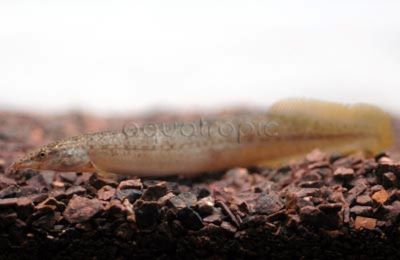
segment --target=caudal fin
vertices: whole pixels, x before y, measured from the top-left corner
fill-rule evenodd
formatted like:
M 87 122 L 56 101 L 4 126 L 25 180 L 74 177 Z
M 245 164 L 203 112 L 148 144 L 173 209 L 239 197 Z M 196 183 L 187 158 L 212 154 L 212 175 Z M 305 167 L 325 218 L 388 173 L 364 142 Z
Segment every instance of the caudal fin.
M 355 147 L 374 153 L 379 152 L 392 146 L 395 142 L 394 132 L 392 123 L 392 119 L 390 115 L 376 106 L 365 104 L 346 105 L 338 103 L 321 101 L 309 99 L 300 99 L 292 98 L 279 101 L 271 106 L 268 111 L 268 115 L 277 118 L 285 123 L 289 127 L 291 132 L 296 131 L 299 135 L 310 136 L 328 136 L 345 137 L 354 136 Z M 345 146 L 350 148 L 350 145 Z

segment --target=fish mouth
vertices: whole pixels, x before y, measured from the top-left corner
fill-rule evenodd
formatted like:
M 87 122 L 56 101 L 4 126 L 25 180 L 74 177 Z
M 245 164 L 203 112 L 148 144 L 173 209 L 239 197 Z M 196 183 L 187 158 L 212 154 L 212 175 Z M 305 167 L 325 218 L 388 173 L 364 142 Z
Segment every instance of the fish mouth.
M 18 170 L 27 169 L 41 170 L 40 169 L 40 164 L 29 159 L 21 159 L 21 160 L 14 162 L 9 166 L 8 171 L 10 172 L 14 172 Z

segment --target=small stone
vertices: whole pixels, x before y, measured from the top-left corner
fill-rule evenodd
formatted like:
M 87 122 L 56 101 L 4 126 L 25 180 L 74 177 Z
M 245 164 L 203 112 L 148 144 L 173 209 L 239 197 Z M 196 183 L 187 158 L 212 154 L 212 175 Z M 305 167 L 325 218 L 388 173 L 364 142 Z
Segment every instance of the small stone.
M 82 195 L 86 193 L 86 189 L 80 186 L 72 186 L 66 190 L 65 193 L 66 196 L 70 197 L 74 195 Z
M 371 193 L 374 193 L 383 189 L 385 188 L 381 185 L 375 185 L 370 188 Z
M 80 173 L 82 174 L 77 176 L 77 180 L 75 182 L 76 185 L 83 185 L 91 181 L 93 181 L 93 176 L 95 175 L 94 173 L 90 173 L 84 172 L 85 173 Z
M 266 220 L 269 222 L 280 221 L 286 219 L 287 215 L 287 214 L 286 210 L 282 209 L 284 210 L 281 210 L 277 212 L 273 213 L 270 216 L 269 214 Z
M 89 183 L 94 187 L 97 189 L 99 189 L 104 186 L 107 185 L 114 187 L 115 187 L 119 184 L 116 181 L 111 178 L 108 178 L 98 177 L 95 175 L 91 175 L 89 179 Z M 78 181 L 77 182 L 78 184 Z
M 317 225 L 321 222 L 321 211 L 317 208 L 313 206 L 306 206 L 300 209 L 300 217 L 301 221 L 308 223 L 308 224 Z
M 314 170 L 312 171 L 303 173 L 303 175 L 301 177 L 301 181 L 305 182 L 316 181 L 320 181 L 321 179 L 321 175 L 319 174 L 318 173 L 319 170 Z
M 12 185 L 16 185 L 16 184 L 15 180 L 4 176 L 5 175 L 0 175 L 0 190 Z
M 167 194 L 167 189 L 166 182 L 161 182 L 154 185 L 148 187 L 144 192 L 142 196 L 142 199 L 148 201 L 156 201 L 160 198 Z
M 66 209 L 63 214 L 66 220 L 71 223 L 77 223 L 86 221 L 93 217 L 96 214 L 101 210 L 103 209 L 103 205 L 99 200 L 95 199 L 89 199 L 87 198 L 74 195 L 71 200 L 70 200 Z
M 308 169 L 313 170 L 318 170 L 316 171 L 321 172 L 321 169 L 324 173 L 326 171 L 323 169 L 329 169 L 330 165 L 327 161 L 318 161 L 316 162 L 310 163 L 307 167 Z M 321 174 L 324 175 L 326 174 Z
M 321 190 L 317 188 L 303 188 L 298 191 L 294 193 L 295 197 L 300 198 L 308 196 L 319 197 L 321 194 Z
M 125 208 L 123 204 L 122 204 L 120 200 L 114 199 L 110 201 L 110 202 L 107 206 L 105 210 L 109 212 L 111 214 L 115 215 L 120 214 L 124 212 L 125 212 Z
M 126 180 L 121 182 L 118 186 L 118 189 L 122 190 L 127 189 L 132 189 L 141 190 L 143 189 L 143 185 L 140 179 L 129 179 L 131 180 Z
M 358 216 L 367 216 L 365 217 L 371 216 L 373 212 L 373 208 L 370 206 L 361 206 L 358 205 L 351 207 L 350 212 L 351 213 Z
M 32 213 L 34 209 L 34 205 L 31 198 L 25 197 L 21 197 L 23 198 L 18 198 L 17 205 L 17 212 L 20 218 L 28 218 Z
M 18 195 L 18 197 L 24 196 L 28 196 L 33 194 L 37 194 L 40 193 L 46 189 L 47 189 L 46 187 L 36 188 L 38 187 L 28 186 L 23 186 L 19 188 L 20 192 Z
M 197 230 L 201 229 L 204 225 L 202 221 L 202 219 L 199 214 L 192 209 L 187 207 L 179 210 L 177 214 L 178 220 L 180 220 L 185 227 L 192 230 Z
M 382 157 L 378 159 L 378 163 L 388 165 L 393 165 L 394 163 L 392 159 L 386 156 L 382 156 Z
M 356 198 L 356 203 L 360 205 L 369 206 L 371 206 L 373 202 L 370 196 L 368 195 L 361 195 Z
M 245 201 L 241 201 L 238 205 L 238 209 L 242 212 L 246 213 L 247 215 L 250 211 L 250 205 Z
M 40 204 L 35 207 L 36 209 L 36 210 L 33 215 L 37 217 L 40 216 L 47 214 L 52 214 L 55 210 L 56 212 L 56 206 L 54 205 L 48 205 Z
M 195 188 L 195 192 L 197 196 L 198 200 L 199 199 L 209 196 L 211 193 L 210 189 L 206 186 L 205 185 L 203 186 L 199 185 L 201 186 L 196 186 Z
M 43 206 L 50 205 L 55 206 L 55 209 L 62 212 L 63 211 L 65 210 L 66 206 L 64 203 L 59 201 L 52 197 L 50 197 L 48 198 L 39 204 L 38 205 L 37 207 L 39 208 Z
M 382 175 L 383 179 L 383 186 L 387 187 L 385 188 L 396 187 L 397 185 L 397 179 L 396 175 L 392 172 L 387 172 Z
M 48 193 L 49 198 L 50 197 L 53 197 L 58 200 L 62 200 L 67 199 L 71 197 L 72 197 L 72 195 L 68 196 L 66 194 L 64 190 L 62 189 L 54 189 L 52 190 Z
M 258 213 L 262 214 L 266 214 L 268 215 L 273 213 L 279 210 L 283 207 L 283 204 L 280 199 L 278 194 L 275 192 L 270 191 L 272 192 L 268 193 L 260 193 L 260 196 L 256 199 L 255 204 L 255 211 Z
M 319 188 L 324 184 L 320 181 L 304 181 L 299 183 L 299 187 L 304 188 Z
M 170 192 L 168 192 L 168 193 L 159 199 L 158 201 L 161 205 L 165 205 L 171 198 L 175 196 L 174 193 Z
M 46 187 L 47 187 L 47 183 L 41 174 L 36 174 L 26 181 L 27 185 L 39 189 L 37 190 L 41 190 Z
M 130 189 L 120 190 L 118 188 L 116 195 L 117 199 L 121 200 L 122 201 L 126 199 L 131 203 L 133 203 L 142 196 L 142 192 L 139 190 L 134 189 Z
M 220 226 L 225 230 L 226 230 L 231 233 L 235 233 L 237 230 L 237 228 L 230 223 L 225 221 L 223 221 Z
M 389 196 L 388 192 L 384 189 L 381 190 L 376 192 L 372 195 L 372 199 L 378 203 L 382 204 L 386 202 L 388 200 Z
M 293 228 L 297 227 L 300 222 L 301 222 L 300 217 L 296 214 L 289 214 L 287 218 L 288 218 L 287 223 L 286 221 L 286 226 L 290 228 Z
M 355 202 L 356 198 L 366 190 L 367 186 L 365 183 L 359 182 L 353 188 L 348 191 L 348 195 L 346 199 L 347 203 L 351 205 L 352 204 Z
M 8 208 L 16 205 L 18 201 L 18 198 L 3 198 L 5 199 L 0 199 L 0 209 L 3 208 Z
M 214 210 L 213 214 L 210 215 L 204 218 L 203 221 L 206 223 L 212 223 L 218 225 L 222 223 L 223 216 L 221 212 L 216 210 Z
M 37 204 L 43 201 L 49 197 L 47 196 L 49 195 L 45 194 L 41 193 L 43 194 L 37 194 L 29 196 L 29 197 L 35 205 L 36 204 Z
M 212 197 L 210 196 L 203 198 L 199 200 L 196 204 L 197 207 L 199 212 L 202 216 L 207 216 L 213 213 L 214 207 L 214 201 Z
M 74 183 L 77 179 L 77 174 L 74 172 L 67 172 L 63 173 L 60 173 L 59 176 L 65 181 L 66 181 L 70 183 Z
M 339 212 L 342 208 L 342 204 L 340 203 L 326 203 L 318 205 L 318 209 L 326 213 L 334 213 Z
M 314 204 L 312 200 L 313 197 L 311 196 L 306 196 L 308 197 L 296 198 L 298 199 L 294 202 L 297 204 L 295 207 L 302 208 L 306 206 L 314 206 Z
M 45 214 L 41 216 L 32 222 L 32 226 L 40 228 L 46 230 L 51 230 L 56 223 L 56 220 L 52 211 L 51 213 L 47 214 Z
M 187 207 L 193 207 L 197 200 L 197 196 L 190 192 L 182 192 L 177 196 L 183 200 Z
M 150 228 L 154 226 L 158 223 L 160 212 L 160 211 L 158 203 L 154 202 L 148 202 L 139 200 L 140 203 L 136 202 L 137 206 L 137 207 L 134 212 L 135 212 L 136 222 L 139 227 L 144 228 Z
M 367 229 L 372 230 L 376 227 L 377 221 L 376 219 L 372 218 L 365 217 L 359 216 L 357 216 L 355 220 L 355 229 L 359 230 L 362 229 Z
M 58 181 L 54 181 L 52 184 L 53 187 L 56 188 L 64 188 L 65 186 L 64 182 Z
M 392 223 L 396 223 L 400 215 L 400 201 L 395 201 L 390 205 L 384 206 L 385 212 L 386 210 L 385 218 L 392 221 Z
M 177 196 L 174 196 L 168 199 L 166 204 L 170 207 L 174 208 L 175 209 L 181 209 L 186 207 L 187 205 L 183 199 Z
M 353 169 L 352 168 L 338 167 L 334 172 L 334 176 L 338 178 L 345 179 L 350 179 L 354 177 L 355 175 L 355 173 Z
M 97 196 L 100 200 L 104 200 L 107 201 L 111 199 L 115 194 L 116 191 L 115 188 L 112 187 L 108 185 L 106 185 L 97 191 Z

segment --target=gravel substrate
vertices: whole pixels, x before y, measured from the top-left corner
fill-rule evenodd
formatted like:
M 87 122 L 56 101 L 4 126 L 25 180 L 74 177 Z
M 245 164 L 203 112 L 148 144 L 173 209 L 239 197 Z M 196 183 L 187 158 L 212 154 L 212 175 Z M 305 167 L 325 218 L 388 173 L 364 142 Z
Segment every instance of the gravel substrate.
M 307 155 L 302 162 L 277 169 L 243 168 L 230 169 L 225 172 L 205 174 L 196 178 L 141 179 L 121 177 L 118 181 L 103 179 L 92 173 L 56 173 L 49 171 L 38 172 L 27 170 L 11 175 L 4 174 L 6 167 L 28 141 L 11 135 L 0 127 L 0 259 L 132 259 L 136 258 L 187 259 L 209 258 L 213 259 L 282 258 L 363 258 L 399 259 L 400 165 L 385 154 L 378 155 L 374 158 L 366 159 L 359 155 L 344 157 L 326 155 L 316 150 Z M 28 138 L 39 143 L 43 141 L 38 132 L 33 132 Z M 39 124 L 31 129 L 47 130 Z

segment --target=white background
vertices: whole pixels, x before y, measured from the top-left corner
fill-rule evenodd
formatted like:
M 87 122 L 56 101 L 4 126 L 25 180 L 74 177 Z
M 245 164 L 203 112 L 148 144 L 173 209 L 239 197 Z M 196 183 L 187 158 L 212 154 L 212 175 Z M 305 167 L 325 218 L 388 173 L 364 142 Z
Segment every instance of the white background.
M 178 109 L 211 108 L 238 104 L 264 106 L 283 97 L 311 97 L 348 102 L 367 102 L 377 104 L 393 111 L 400 111 L 399 95 L 400 73 L 400 1 L 326 1 L 322 0 L 312 1 L 203 1 L 27 1 L 1 0 L 0 5 L 0 107 L 10 109 L 49 111 L 59 111 L 76 108 L 102 113 L 117 112 L 137 112 L 157 107 L 166 107 Z

